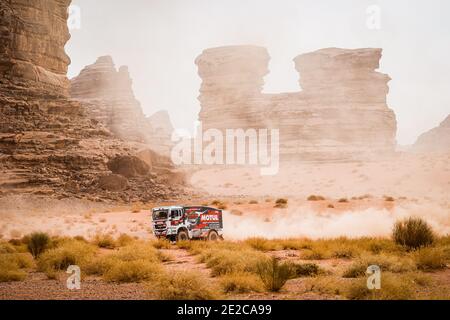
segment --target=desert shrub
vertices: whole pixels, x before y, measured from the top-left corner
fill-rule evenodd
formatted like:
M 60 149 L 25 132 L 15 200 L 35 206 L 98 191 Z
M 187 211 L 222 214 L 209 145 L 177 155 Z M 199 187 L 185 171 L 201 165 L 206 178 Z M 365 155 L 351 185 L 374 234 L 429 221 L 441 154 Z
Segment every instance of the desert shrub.
M 306 277 L 315 276 L 319 274 L 321 270 L 317 264 L 311 263 L 300 264 L 298 263 L 292 263 L 290 267 L 291 267 L 292 278 Z
M 404 277 L 387 273 L 383 273 L 381 283 L 381 289 L 377 290 L 369 290 L 367 286 L 367 279 L 359 279 L 350 284 L 345 294 L 348 299 L 355 300 L 405 300 L 414 299 L 415 295 L 414 288 L 408 280 Z
M 395 273 L 400 273 L 405 272 L 412 271 L 416 270 L 416 266 L 414 262 L 411 258 L 407 257 L 400 257 L 382 254 L 378 255 L 370 255 L 364 256 L 360 258 L 349 266 L 344 272 L 343 277 L 346 278 L 355 278 L 365 276 L 366 271 L 368 267 L 372 265 L 376 265 L 380 267 L 382 271 L 386 272 L 387 271 Z
M 332 251 L 331 255 L 333 258 L 348 259 L 354 258 L 357 254 L 357 253 L 356 249 L 350 246 L 339 246 Z
M 181 249 L 188 250 L 192 249 L 194 246 L 194 242 L 192 241 L 185 240 L 183 241 L 178 241 L 176 244 L 177 247 Z
M 27 273 L 22 270 L 21 271 L 19 267 L 13 260 L 7 259 L 6 259 L 2 256 L 1 255 L 0 264 L 0 283 L 3 282 L 21 281 L 25 279 L 26 278 L 26 274 Z
M 409 249 L 417 249 L 431 245 L 434 241 L 435 237 L 431 227 L 429 226 L 427 222 L 419 218 L 414 218 L 412 217 L 405 220 L 399 221 L 395 223 L 393 230 L 393 238 L 396 243 L 405 247 Z
M 344 292 L 347 285 L 345 281 L 346 279 L 339 278 L 334 276 L 320 276 L 316 277 L 312 277 L 304 279 L 304 284 L 307 291 L 315 292 L 324 295 L 340 295 Z
M 5 242 L 1 242 L 0 245 L 0 254 L 10 253 L 14 253 L 17 252 L 17 251 L 13 245 L 9 243 Z
M 33 267 L 34 263 L 33 259 L 30 253 L 6 253 L 0 254 L 0 282 L 21 281 L 26 278 L 26 272 L 22 269 L 27 269 Z
M 262 292 L 264 288 L 263 289 L 263 284 L 261 280 L 257 275 L 249 273 L 235 273 L 231 274 L 228 274 L 220 278 L 220 284 L 224 293 L 239 293 L 258 292 Z
M 347 203 L 350 201 L 346 198 L 341 198 L 337 201 L 340 203 Z
M 256 200 L 251 200 L 250 199 L 249 204 L 258 204 L 258 201 Z
M 146 281 L 154 279 L 162 272 L 162 267 L 158 264 L 154 262 L 142 259 L 129 261 L 122 261 L 118 259 L 114 260 L 109 260 L 113 262 L 108 268 L 104 274 L 104 279 L 109 282 L 128 283 L 132 283 Z
M 63 241 L 58 247 L 45 251 L 38 259 L 38 269 L 41 271 L 46 273 L 49 277 L 53 278 L 58 271 L 64 271 L 71 265 L 79 265 L 83 271 L 83 266 L 93 258 L 96 250 L 94 246 L 80 241 L 73 240 L 71 241 Z
M 271 292 L 278 292 L 292 276 L 292 272 L 291 265 L 286 263 L 281 263 L 277 258 L 273 258 L 269 259 L 265 259 L 264 261 L 260 261 L 257 266 L 257 272 L 261 279 L 266 289 Z
M 286 208 L 288 204 L 288 199 L 282 198 L 278 199 L 277 199 L 275 203 L 275 207 L 278 208 Z
M 395 198 L 391 196 L 384 196 L 384 200 L 388 202 L 394 202 L 395 200 Z
M 150 290 L 156 292 L 159 299 L 164 300 L 212 300 L 217 298 L 217 296 L 209 285 L 194 272 L 178 272 L 171 274 L 161 274 L 159 278 L 152 284 L 150 284 Z
M 136 242 L 126 246 L 118 249 L 117 252 L 113 253 L 112 256 L 122 261 L 145 260 L 156 262 L 160 262 L 161 254 L 152 245 L 148 243 L 140 242 L 136 241 Z
M 417 268 L 424 271 L 430 271 L 442 269 L 446 268 L 446 256 L 444 251 L 440 248 L 424 248 L 419 250 L 415 253 L 415 257 Z
M 120 234 L 116 241 L 118 247 L 123 247 L 129 245 L 135 241 L 135 239 L 130 236 L 126 234 Z
M 152 245 L 157 249 L 170 249 L 171 247 L 171 242 L 166 239 L 158 239 L 154 241 L 153 240 Z
M 307 201 L 322 201 L 326 200 L 323 196 L 317 195 L 310 195 L 307 199 Z
M 117 244 L 115 240 L 111 235 L 107 234 L 97 234 L 94 238 L 93 240 L 94 244 L 98 246 L 99 248 L 112 249 L 116 248 Z
M 270 251 L 280 249 L 280 247 L 278 246 L 276 241 L 271 241 L 261 237 L 252 237 L 254 238 L 249 238 L 244 242 L 254 249 L 260 251 Z
M 249 272 L 255 273 L 257 270 L 257 266 L 260 262 L 265 260 L 266 256 L 262 253 L 249 249 L 232 250 L 219 248 L 215 248 L 211 249 L 205 250 L 200 254 L 200 261 L 205 262 L 207 267 L 211 268 L 213 277 L 232 273 Z
M 279 240 L 279 244 L 282 250 L 296 250 L 307 249 L 311 250 L 312 248 L 312 241 L 308 239 L 286 239 L 282 240 Z
M 327 259 L 330 255 L 330 254 L 327 248 L 318 246 L 316 247 L 313 246 L 311 249 L 308 249 L 302 253 L 301 258 L 305 260 L 320 260 Z
M 169 258 L 156 250 L 152 244 L 137 241 L 120 248 L 113 253 L 103 256 L 96 257 L 85 264 L 83 271 L 87 274 L 103 276 L 106 281 L 113 282 L 139 282 L 153 279 L 162 272 L 160 262 Z
M 95 275 L 102 276 L 116 264 L 119 260 L 114 257 L 112 253 L 111 255 L 101 256 L 91 260 L 91 261 L 87 262 L 83 268 L 83 272 L 84 272 L 88 275 Z
M 78 241 L 87 243 L 88 241 L 82 236 L 75 236 L 73 239 Z

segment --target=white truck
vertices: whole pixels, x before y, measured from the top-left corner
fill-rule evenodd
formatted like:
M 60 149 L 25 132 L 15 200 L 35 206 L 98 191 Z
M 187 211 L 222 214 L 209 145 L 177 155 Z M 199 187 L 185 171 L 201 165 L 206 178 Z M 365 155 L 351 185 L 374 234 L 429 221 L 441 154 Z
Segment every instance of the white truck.
M 223 239 L 223 217 L 222 210 L 210 207 L 202 206 L 171 206 L 169 207 L 160 207 L 152 209 L 153 231 L 156 237 L 161 238 L 165 238 L 171 241 L 182 241 L 194 239 L 203 239 L 213 241 Z

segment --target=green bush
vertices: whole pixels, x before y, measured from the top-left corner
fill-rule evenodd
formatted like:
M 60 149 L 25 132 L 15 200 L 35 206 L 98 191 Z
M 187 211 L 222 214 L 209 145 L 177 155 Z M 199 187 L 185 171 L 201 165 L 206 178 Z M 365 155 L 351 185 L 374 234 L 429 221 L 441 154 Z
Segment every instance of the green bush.
M 50 237 L 48 234 L 40 232 L 36 232 L 36 233 L 31 234 L 28 239 L 27 244 L 28 251 L 32 254 L 34 258 L 38 258 L 50 245 Z
M 271 292 L 276 292 L 280 291 L 287 281 L 292 278 L 292 268 L 290 264 L 284 263 L 280 263 L 278 259 L 272 258 L 265 261 L 258 262 L 257 271 L 266 289 Z
M 435 238 L 432 228 L 427 224 L 427 222 L 419 218 L 414 218 L 412 217 L 405 220 L 399 221 L 394 225 L 393 234 L 393 238 L 396 243 L 405 247 L 409 249 L 417 249 L 431 245 L 434 242 Z

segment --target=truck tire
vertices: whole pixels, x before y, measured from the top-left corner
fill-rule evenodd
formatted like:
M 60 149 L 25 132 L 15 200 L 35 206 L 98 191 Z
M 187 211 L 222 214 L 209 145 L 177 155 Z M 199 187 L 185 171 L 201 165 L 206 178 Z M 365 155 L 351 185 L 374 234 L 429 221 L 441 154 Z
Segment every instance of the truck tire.
M 219 236 L 217 232 L 218 231 L 213 230 L 209 232 L 207 239 L 209 241 L 217 241 L 219 240 Z
M 181 241 L 185 241 L 189 240 L 189 236 L 187 232 L 188 231 L 182 230 L 178 233 L 176 240 L 177 240 L 177 242 Z

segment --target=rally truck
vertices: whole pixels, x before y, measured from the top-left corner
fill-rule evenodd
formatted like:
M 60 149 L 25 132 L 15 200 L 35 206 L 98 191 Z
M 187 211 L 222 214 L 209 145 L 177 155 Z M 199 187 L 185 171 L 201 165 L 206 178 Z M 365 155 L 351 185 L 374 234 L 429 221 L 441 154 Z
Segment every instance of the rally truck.
M 222 239 L 223 225 L 223 219 L 222 210 L 210 207 L 202 206 L 172 206 L 168 207 L 159 207 L 152 210 L 153 229 L 154 235 L 158 238 L 164 238 L 173 241 L 182 241 L 196 239 L 202 239 L 212 241 Z

